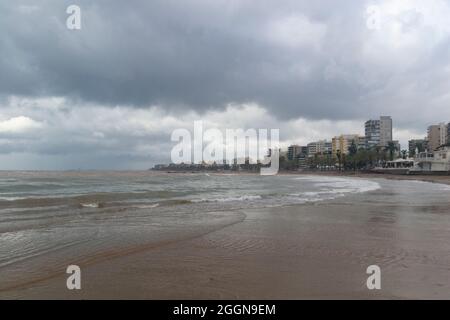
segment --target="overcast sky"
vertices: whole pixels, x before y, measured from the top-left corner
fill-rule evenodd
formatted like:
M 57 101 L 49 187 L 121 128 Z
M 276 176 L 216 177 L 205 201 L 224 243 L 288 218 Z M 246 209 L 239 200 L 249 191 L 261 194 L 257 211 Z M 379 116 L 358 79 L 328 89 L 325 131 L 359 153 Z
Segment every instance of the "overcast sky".
M 146 169 L 156 163 L 169 161 L 173 143 L 169 137 L 175 128 L 192 129 L 194 120 L 203 120 L 212 128 L 279 128 L 283 144 L 295 143 L 302 144 L 318 139 L 329 139 L 337 134 L 363 133 L 364 120 L 390 114 L 394 121 L 394 138 L 400 140 L 404 148 L 408 139 L 424 137 L 429 123 L 450 122 L 450 2 L 443 0 L 416 1 L 396 0 L 377 1 L 227 0 L 162 0 L 130 1 L 96 0 L 77 1 L 45 0 L 38 1 L 0 0 L 0 169 Z M 81 7 L 81 30 L 68 30 L 66 8 L 72 3 Z M 367 12 L 369 6 L 376 6 L 379 16 Z

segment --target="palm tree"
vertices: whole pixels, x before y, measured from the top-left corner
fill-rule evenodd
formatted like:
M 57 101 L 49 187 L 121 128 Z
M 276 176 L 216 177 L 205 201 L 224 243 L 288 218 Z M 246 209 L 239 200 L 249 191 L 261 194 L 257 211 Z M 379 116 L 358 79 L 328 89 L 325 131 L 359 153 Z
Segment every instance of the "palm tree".
M 354 140 L 353 140 L 350 147 L 349 148 L 349 155 L 351 160 L 353 160 L 352 164 L 353 166 L 353 168 L 356 172 L 356 155 L 358 151 L 357 145 L 356 145 Z
M 407 153 L 408 151 L 407 150 L 403 150 L 401 151 L 402 155 L 402 158 L 405 159 L 407 158 Z
M 394 154 L 396 150 L 397 152 L 397 148 L 394 142 L 393 141 L 389 141 L 388 143 L 387 150 L 388 150 L 390 155 L 390 159 L 391 161 L 394 160 Z
M 357 145 L 356 145 L 354 140 L 353 140 L 350 147 L 349 148 L 349 153 L 350 155 L 354 155 L 356 154 L 358 150 Z
M 376 153 L 376 158 L 377 164 L 378 166 L 381 159 L 381 154 L 380 156 L 381 151 L 381 147 L 377 146 L 375 149 Z
M 337 150 L 336 155 L 338 159 L 339 167 L 339 171 L 341 171 L 342 157 L 341 150 Z

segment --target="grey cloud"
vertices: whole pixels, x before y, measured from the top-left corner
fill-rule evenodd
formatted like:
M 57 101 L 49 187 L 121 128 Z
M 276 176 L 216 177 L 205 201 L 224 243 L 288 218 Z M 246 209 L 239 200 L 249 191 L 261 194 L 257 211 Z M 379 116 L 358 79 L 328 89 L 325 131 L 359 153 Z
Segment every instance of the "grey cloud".
M 37 3 L 29 1 L 2 2 L 0 24 L 2 32 L 0 72 L 5 75 L 0 81 L 0 90 L 4 95 L 53 96 L 64 96 L 77 101 L 88 101 L 102 104 L 139 106 L 160 105 L 165 108 L 205 110 L 211 108 L 220 108 L 229 103 L 256 102 L 266 107 L 281 118 L 300 116 L 311 118 L 344 118 L 362 116 L 370 103 L 365 99 L 366 83 L 355 75 L 364 72 L 365 65 L 354 59 L 365 35 L 364 3 L 359 1 L 343 2 L 338 6 L 330 1 L 285 1 L 281 4 L 276 1 L 142 1 L 76 1 L 82 7 L 82 31 L 70 31 L 65 28 L 65 7 L 74 1 L 45 1 Z M 300 36 L 308 37 L 309 28 L 321 27 L 324 31 L 323 39 L 314 39 L 299 46 L 284 45 L 268 37 L 274 22 L 297 16 L 306 20 L 306 24 L 298 24 Z M 333 63 L 348 71 L 330 79 L 325 75 Z M 297 30 L 287 30 L 297 37 Z M 19 10 L 20 6 L 33 9 Z M 295 23 L 289 28 L 298 27 Z
M 310 120 L 351 120 L 356 123 L 385 114 L 393 116 L 396 128 L 422 136 L 428 124 L 450 120 L 450 72 L 450 28 L 446 27 L 450 7 L 442 0 L 441 12 L 430 18 L 431 4 L 427 12 L 406 7 L 397 14 L 384 14 L 380 31 L 366 28 L 366 6 L 374 4 L 382 6 L 389 1 L 347 1 L 253 0 L 194 0 L 180 1 L 172 0 L 132 1 L 92 0 L 64 1 L 0 0 L 0 121 L 25 116 L 45 125 L 41 130 L 25 134 L 0 132 L 0 158 L 26 162 L 26 153 L 31 164 L 41 160 L 56 167 L 63 161 L 67 167 L 114 167 L 141 166 L 148 162 L 166 162 L 171 146 L 168 129 L 175 125 L 158 125 L 158 120 L 168 116 L 185 123 L 194 119 L 188 113 L 193 112 L 200 118 L 212 110 L 223 111 L 231 104 L 254 103 L 266 109 L 270 116 L 267 125 L 275 123 L 283 129 L 283 123 L 300 118 Z M 66 6 L 77 3 L 82 9 L 82 31 L 71 31 L 66 28 Z M 159 109 L 150 123 L 153 129 L 133 122 L 126 110 L 148 110 Z M 54 108 L 37 100 L 60 97 L 65 101 Z M 26 98 L 32 101 L 19 106 L 9 103 L 12 97 Z M 298 133 L 282 132 L 282 136 L 294 140 Z M 124 113 L 109 117 L 119 106 Z M 347 129 L 352 132 L 360 132 L 362 125 Z M 250 116 L 236 111 L 235 119 Z M 329 129 L 327 135 L 344 133 Z M 266 123 L 255 123 L 257 129 Z M 120 119 L 131 120 L 121 124 Z

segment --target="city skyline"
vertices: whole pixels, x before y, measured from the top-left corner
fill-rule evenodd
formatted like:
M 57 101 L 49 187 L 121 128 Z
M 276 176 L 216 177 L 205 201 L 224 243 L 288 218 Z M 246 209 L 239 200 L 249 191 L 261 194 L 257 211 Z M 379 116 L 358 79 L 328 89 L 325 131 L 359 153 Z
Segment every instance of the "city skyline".
M 340 152 L 347 153 L 350 146 L 354 143 L 357 149 L 365 149 L 369 150 L 379 147 L 379 148 L 388 149 L 390 143 L 394 143 L 398 157 L 406 150 L 408 157 L 414 157 L 417 148 L 420 152 L 427 151 L 432 153 L 442 146 L 450 144 L 450 122 L 442 122 L 438 124 L 432 124 L 427 127 L 427 133 L 425 137 L 420 139 L 414 138 L 410 138 L 407 143 L 402 145 L 395 137 L 393 131 L 393 119 L 389 116 L 380 116 L 380 119 L 372 119 L 365 121 L 364 125 L 365 131 L 364 135 L 351 133 L 341 133 L 331 138 L 308 142 L 306 145 L 296 144 L 291 144 L 285 150 L 288 160 L 295 160 L 300 154 L 307 155 L 310 157 L 316 154 L 330 154 L 335 158 L 338 151 Z

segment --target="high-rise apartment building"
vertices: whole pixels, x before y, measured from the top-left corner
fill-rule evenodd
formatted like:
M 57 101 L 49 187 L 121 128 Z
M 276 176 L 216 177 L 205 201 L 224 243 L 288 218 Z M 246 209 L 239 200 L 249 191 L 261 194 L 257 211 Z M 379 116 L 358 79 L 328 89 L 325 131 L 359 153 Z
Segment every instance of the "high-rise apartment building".
M 450 142 L 450 121 L 447 125 L 447 136 L 446 143 L 449 144 Z
M 341 154 L 349 154 L 350 148 L 353 143 L 358 147 L 358 145 L 360 141 L 360 136 L 356 134 L 351 134 L 347 135 L 343 135 L 337 136 L 332 139 L 332 154 L 335 158 L 336 157 L 339 151 Z
M 306 155 L 307 153 L 307 147 L 303 146 L 296 145 L 292 145 L 288 147 L 288 151 L 287 156 L 288 160 L 292 160 L 297 159 L 301 156 L 299 155 Z
M 365 132 L 366 144 L 367 148 L 377 147 L 380 143 L 380 121 L 378 120 L 367 120 L 365 124 Z
M 365 129 L 366 145 L 368 148 L 380 146 L 380 147 L 384 147 L 388 146 L 388 143 L 393 140 L 393 132 L 392 118 L 389 116 L 381 116 L 379 120 L 370 120 L 366 121 L 365 125 Z
M 365 149 L 366 147 L 366 137 L 364 136 L 359 136 L 358 141 L 358 145 L 357 143 L 358 150 L 361 149 Z
M 393 141 L 393 125 L 392 118 L 389 116 L 381 116 L 380 119 L 380 146 L 384 147 L 388 145 L 389 142 Z
M 414 140 L 409 140 L 408 145 L 409 157 L 413 157 L 416 156 L 417 152 L 424 152 L 427 148 L 427 140 L 425 139 L 412 139 Z
M 432 152 L 436 150 L 442 145 L 446 144 L 447 142 L 448 131 L 448 127 L 445 123 L 441 123 L 437 125 L 432 125 L 428 127 L 428 138 L 427 136 L 429 150 L 428 151 Z
M 312 142 L 307 145 L 308 152 L 307 152 L 309 157 L 312 157 L 317 154 L 330 154 L 332 151 L 332 143 L 328 141 L 324 140 L 321 140 L 316 142 Z

